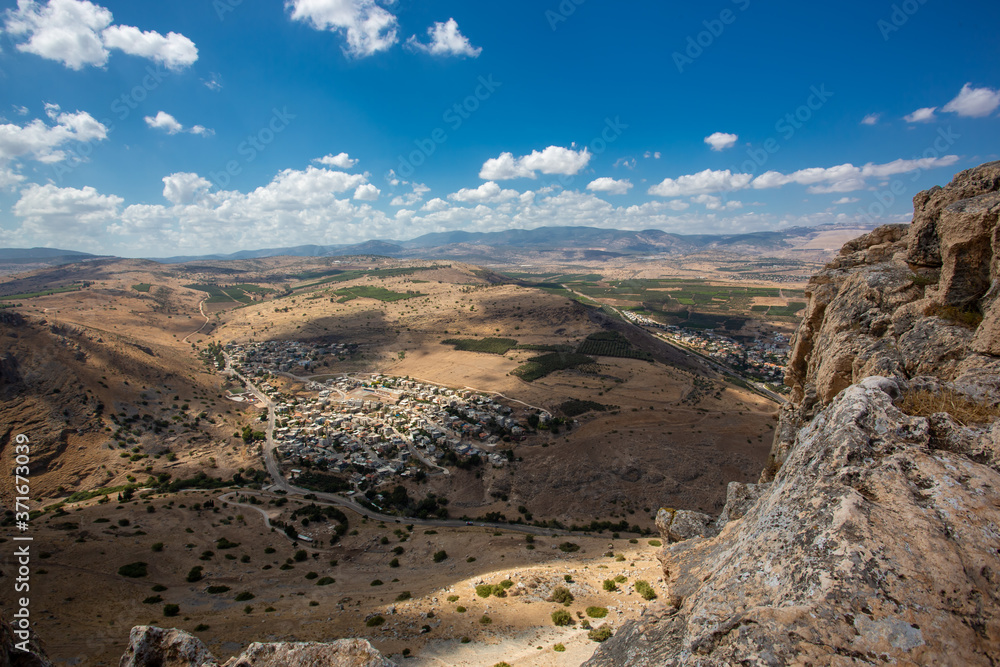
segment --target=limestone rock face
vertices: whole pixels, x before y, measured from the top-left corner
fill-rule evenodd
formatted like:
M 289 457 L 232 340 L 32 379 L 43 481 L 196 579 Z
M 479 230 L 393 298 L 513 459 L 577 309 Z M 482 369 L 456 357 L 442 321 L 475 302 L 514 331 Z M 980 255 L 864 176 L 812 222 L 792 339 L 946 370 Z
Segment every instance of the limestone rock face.
M 784 381 L 791 387 L 794 409 L 783 411 L 764 481 L 770 480 L 788 451 L 790 434 L 808 422 L 814 410 L 829 403 L 838 393 L 867 376 L 878 375 L 904 380 L 926 375 L 953 382 L 972 369 L 967 362 L 972 355 L 981 355 L 983 367 L 992 367 L 1000 352 L 1000 162 L 991 162 L 958 174 L 948 186 L 922 192 L 914 198 L 914 217 L 911 225 L 888 225 L 844 245 L 837 258 L 811 279 L 806 290 L 808 301 L 805 317 L 792 341 L 792 352 Z M 987 386 L 993 386 L 1000 375 L 993 371 L 977 373 Z M 974 387 L 961 385 L 981 395 Z
M 627 623 L 585 663 L 592 666 L 715 665 L 1000 665 L 1000 420 L 993 416 L 1000 402 L 1000 161 L 959 173 L 950 185 L 917 194 L 913 224 L 885 226 L 844 246 L 838 257 L 808 283 L 806 314 L 795 336 L 785 382 L 792 387 L 792 401 L 781 409 L 769 463 L 758 485 L 731 484 L 723 513 L 711 529 L 676 531 L 677 513 L 661 511 L 656 523 L 668 544 L 661 552 L 668 604 L 653 604 L 638 621 Z M 897 407 L 915 396 L 938 396 L 947 410 L 924 417 L 906 415 Z
M 394 663 L 386 659 L 365 640 L 347 639 L 326 643 L 293 642 L 289 643 L 252 643 L 239 655 L 228 660 L 222 667 L 395 667 Z M 165 629 L 149 626 L 136 626 L 131 632 L 129 645 L 120 662 L 120 667 L 221 667 L 219 663 L 200 640 L 184 631 L 176 629 Z
M 694 537 L 714 534 L 713 517 L 700 512 L 687 510 L 677 510 L 662 508 L 658 511 L 656 518 L 656 526 L 665 540 L 670 543 L 683 541 Z
M 587 666 L 664 665 L 910 664 L 992 665 L 1000 661 L 1000 534 L 1000 472 L 943 448 L 931 419 L 905 416 L 894 405 L 886 378 L 871 378 L 842 392 L 799 433 L 782 468 L 741 520 L 729 522 L 716 538 L 694 538 L 665 548 L 661 556 L 671 597 L 682 599 L 678 608 L 657 608 L 604 642 Z M 994 440 L 997 434 L 985 426 L 960 435 L 969 441 Z
M 119 664 L 119 667 L 153 667 L 154 665 L 164 667 L 218 667 L 218 663 L 202 642 L 196 637 L 182 630 L 176 629 L 165 629 L 153 626 L 136 626 L 130 632 L 129 645 Z

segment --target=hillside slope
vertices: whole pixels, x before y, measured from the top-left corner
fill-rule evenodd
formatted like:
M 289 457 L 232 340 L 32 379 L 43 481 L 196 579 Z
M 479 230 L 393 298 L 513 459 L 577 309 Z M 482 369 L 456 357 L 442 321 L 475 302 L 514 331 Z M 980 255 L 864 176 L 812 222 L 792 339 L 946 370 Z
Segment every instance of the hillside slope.
M 994 665 L 1000 662 L 1000 471 L 1000 330 L 1000 162 L 959 173 L 950 185 L 918 194 L 912 225 L 884 227 L 846 245 L 838 258 L 810 282 L 808 312 L 797 333 L 786 382 L 792 386 L 794 403 L 782 413 L 769 465 L 758 485 L 731 484 L 728 504 L 719 519 L 662 509 L 658 523 L 670 544 L 661 553 L 668 593 L 637 622 L 628 624 L 600 648 L 588 665 L 869 664 L 933 664 Z

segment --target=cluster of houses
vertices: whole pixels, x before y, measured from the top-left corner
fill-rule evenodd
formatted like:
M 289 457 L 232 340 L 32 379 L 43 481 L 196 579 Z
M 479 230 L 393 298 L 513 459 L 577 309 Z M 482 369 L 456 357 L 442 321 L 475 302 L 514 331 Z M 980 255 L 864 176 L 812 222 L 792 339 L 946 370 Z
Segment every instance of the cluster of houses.
M 761 336 L 747 342 L 740 342 L 710 330 L 697 330 L 659 323 L 643 315 L 628 311 L 622 311 L 623 315 L 635 324 L 645 327 L 659 329 L 663 337 L 677 344 L 700 351 L 704 354 L 760 381 L 782 383 L 789 352 L 789 338 L 780 332 Z
M 741 272 L 737 273 L 727 273 L 724 278 L 728 281 L 745 281 L 759 283 L 759 282 L 778 283 L 805 283 L 810 279 L 810 275 L 798 275 L 782 273 L 746 272 Z
M 265 341 L 236 346 L 227 346 L 227 351 L 235 362 L 243 366 L 259 367 L 281 372 L 294 373 L 311 371 L 325 356 L 347 357 L 359 347 L 353 344 L 330 343 L 325 345 L 298 341 Z
M 273 436 L 280 456 L 293 463 L 306 462 L 312 468 L 347 474 L 353 483 L 378 484 L 392 478 L 413 476 L 421 469 L 431 472 L 475 459 L 499 467 L 508 465 L 508 443 L 524 440 L 529 433 L 513 409 L 491 396 L 382 374 L 346 375 L 323 382 L 308 382 L 308 396 L 282 394 L 269 379 L 272 372 L 309 348 L 303 343 L 274 341 L 246 346 L 231 344 L 226 347 L 235 368 L 275 403 L 276 422 Z M 538 413 L 540 424 L 550 420 L 551 414 Z M 271 359 L 279 365 L 271 367 L 265 359 Z

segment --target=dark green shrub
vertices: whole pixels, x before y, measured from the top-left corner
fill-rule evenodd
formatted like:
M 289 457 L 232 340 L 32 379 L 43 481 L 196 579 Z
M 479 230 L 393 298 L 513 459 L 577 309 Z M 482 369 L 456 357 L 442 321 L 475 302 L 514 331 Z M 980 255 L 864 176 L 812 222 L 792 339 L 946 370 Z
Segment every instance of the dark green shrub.
M 552 612 L 551 617 L 553 624 L 557 626 L 571 626 L 574 622 L 572 615 L 567 611 L 563 610 Z
M 555 602 L 569 606 L 574 599 L 574 597 L 570 591 L 566 588 L 558 585 L 552 592 L 549 600 Z
M 635 589 L 644 599 L 649 600 L 656 599 L 657 595 L 651 585 L 647 582 L 643 580 L 637 580 L 634 585 Z
M 147 567 L 147 563 L 143 562 L 136 562 L 121 566 L 118 570 L 118 575 L 134 578 L 140 578 L 148 575 Z

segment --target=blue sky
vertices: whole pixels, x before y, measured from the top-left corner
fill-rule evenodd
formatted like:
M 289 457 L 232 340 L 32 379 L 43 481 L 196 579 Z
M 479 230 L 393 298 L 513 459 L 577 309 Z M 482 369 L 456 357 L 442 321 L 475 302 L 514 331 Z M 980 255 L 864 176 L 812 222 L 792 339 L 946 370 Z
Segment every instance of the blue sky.
M 446 230 L 490 231 L 551 225 L 584 225 L 690 233 L 728 233 L 831 223 L 907 221 L 913 194 L 1000 154 L 1000 45 L 989 29 L 1000 21 L 1000 4 L 981 2 L 764 3 L 759 0 L 718 0 L 706 3 L 613 3 L 596 0 L 425 1 L 407 0 L 174 0 L 168 3 L 3 0 L 0 8 L 0 247 L 49 246 L 128 256 L 156 256 L 411 237 Z

